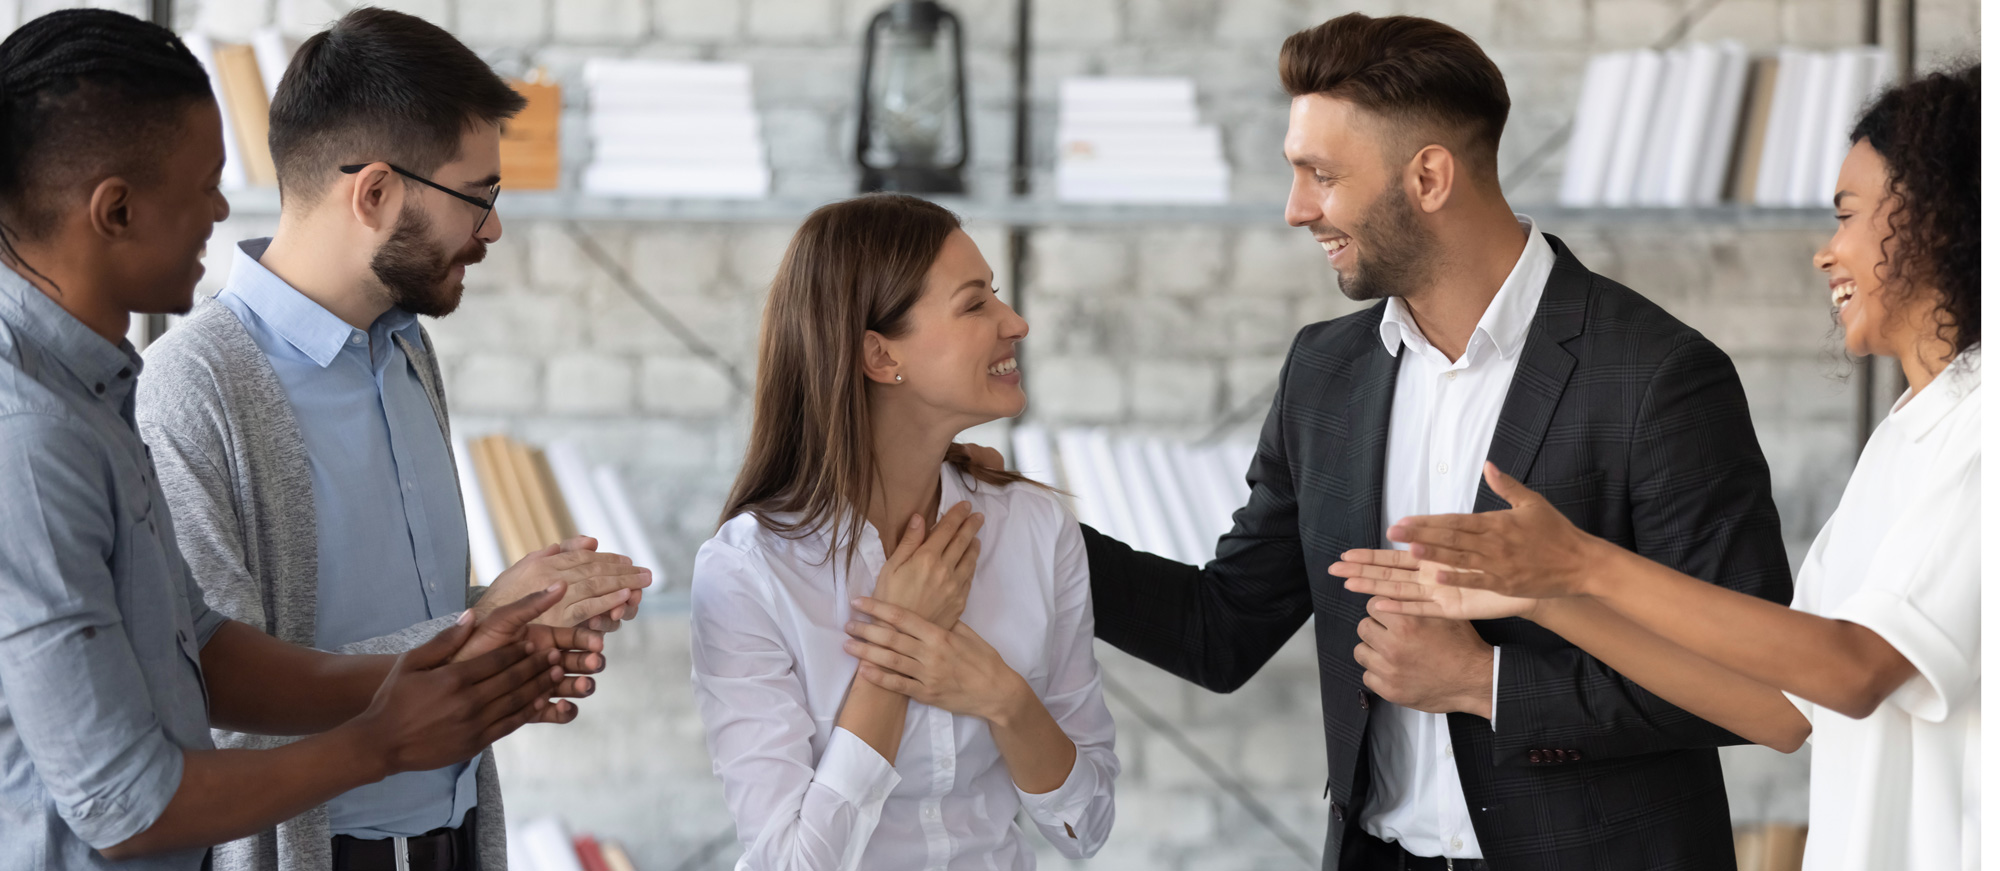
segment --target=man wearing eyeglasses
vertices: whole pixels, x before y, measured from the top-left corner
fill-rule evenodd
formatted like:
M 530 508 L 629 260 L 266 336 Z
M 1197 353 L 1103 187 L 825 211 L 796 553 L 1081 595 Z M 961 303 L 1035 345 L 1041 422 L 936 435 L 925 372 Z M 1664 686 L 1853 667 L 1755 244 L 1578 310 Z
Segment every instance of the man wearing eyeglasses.
M 479 595 L 468 595 L 469 547 L 439 368 L 419 316 L 444 317 L 459 306 L 466 271 L 500 238 L 498 132 L 524 102 L 473 53 L 440 28 L 407 14 L 363 7 L 304 42 L 280 83 L 271 108 L 270 141 L 283 203 L 276 235 L 238 244 L 225 288 L 151 347 L 137 414 L 177 522 L 179 543 L 213 608 L 288 641 L 342 653 L 396 652 L 421 644 L 469 609 L 481 614 L 565 579 L 571 592 L 544 620 L 606 628 L 632 615 L 651 573 L 581 537 L 527 556 Z M 497 775 L 489 752 L 473 763 L 398 775 L 343 795 L 277 828 L 216 849 L 216 869 L 465 871 L 506 867 Z M 217 731 L 217 746 L 265 746 L 280 740 Z

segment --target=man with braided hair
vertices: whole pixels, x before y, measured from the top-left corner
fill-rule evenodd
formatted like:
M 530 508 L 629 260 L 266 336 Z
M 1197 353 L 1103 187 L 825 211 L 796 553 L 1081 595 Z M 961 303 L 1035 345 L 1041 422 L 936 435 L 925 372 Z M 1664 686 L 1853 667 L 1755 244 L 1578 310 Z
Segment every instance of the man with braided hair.
M 335 656 L 283 642 L 210 609 L 182 559 L 158 476 L 134 421 L 133 391 L 143 363 L 124 338 L 130 314 L 184 311 L 190 307 L 204 241 L 229 208 L 217 189 L 223 158 L 219 111 L 205 75 L 181 42 L 165 29 L 107 10 L 69 10 L 34 19 L 0 44 L 0 478 L 0 868 L 192 870 L 210 865 L 208 846 L 267 828 L 344 792 L 393 774 L 461 763 L 526 722 L 568 722 L 575 705 L 551 698 L 587 695 L 591 679 L 566 675 L 603 667 L 595 633 L 528 625 L 565 595 L 560 583 L 474 622 L 470 611 L 427 643 L 399 656 Z M 313 736 L 272 750 L 214 750 L 210 724 L 246 732 Z

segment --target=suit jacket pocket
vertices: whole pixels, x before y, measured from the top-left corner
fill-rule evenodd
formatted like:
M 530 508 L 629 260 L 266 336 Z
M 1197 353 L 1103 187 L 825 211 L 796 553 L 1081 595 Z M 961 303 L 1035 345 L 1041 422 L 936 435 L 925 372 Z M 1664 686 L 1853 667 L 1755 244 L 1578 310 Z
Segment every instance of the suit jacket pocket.
M 1527 484 L 1531 488 L 1559 509 L 1570 509 L 1563 512 L 1573 517 L 1578 510 L 1588 510 L 1598 506 L 1606 475 L 1602 469 L 1593 469 L 1582 474 L 1562 477 L 1552 481 L 1544 481 Z

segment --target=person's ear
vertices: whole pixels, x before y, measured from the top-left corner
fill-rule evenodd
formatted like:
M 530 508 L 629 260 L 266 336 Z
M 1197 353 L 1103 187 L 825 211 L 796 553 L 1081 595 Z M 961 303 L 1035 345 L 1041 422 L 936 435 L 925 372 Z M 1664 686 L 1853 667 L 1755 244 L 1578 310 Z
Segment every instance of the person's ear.
M 1414 155 L 1409 165 L 1410 197 L 1416 208 L 1426 213 L 1435 213 L 1448 202 L 1454 190 L 1459 168 L 1455 156 L 1441 145 L 1431 144 L 1425 146 Z
M 93 231 L 107 241 L 121 241 L 128 238 L 134 221 L 133 208 L 134 188 L 124 177 L 114 175 L 99 182 L 92 192 L 88 206 L 88 218 Z
M 869 380 L 879 383 L 890 384 L 900 383 L 900 364 L 889 345 L 889 341 L 878 332 L 871 330 L 865 332 L 861 358 L 863 372 Z
M 386 162 L 379 161 L 369 164 L 352 176 L 353 182 L 348 198 L 348 204 L 354 219 L 369 230 L 378 232 L 393 226 L 401 208 L 401 200 L 405 192 L 403 184 L 397 184 L 397 174 Z

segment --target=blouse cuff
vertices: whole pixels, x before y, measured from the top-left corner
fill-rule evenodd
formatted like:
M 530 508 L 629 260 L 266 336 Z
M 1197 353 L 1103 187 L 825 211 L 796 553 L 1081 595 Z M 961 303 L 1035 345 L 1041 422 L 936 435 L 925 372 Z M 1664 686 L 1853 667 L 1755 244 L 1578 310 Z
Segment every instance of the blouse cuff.
M 1915 667 L 1916 673 L 1885 700 L 1915 717 L 1930 722 L 1940 722 L 1967 700 L 1969 692 L 1977 692 L 1979 663 L 1958 649 L 1948 634 L 1905 597 L 1881 589 L 1862 589 L 1851 596 L 1828 617 L 1861 625 L 1877 633 Z
M 1052 829 L 1068 826 L 1073 838 L 1077 836 L 1075 831 L 1098 789 L 1098 775 L 1096 767 L 1088 764 L 1080 747 L 1076 752 L 1071 770 L 1062 784 L 1050 792 L 1038 794 L 1025 792 L 1016 785 L 1016 792 L 1023 807 L 1035 822 Z
M 814 782 L 856 806 L 874 808 L 884 803 L 892 790 L 900 783 L 900 777 L 892 766 L 881 754 L 852 732 L 836 726 L 815 770 Z

